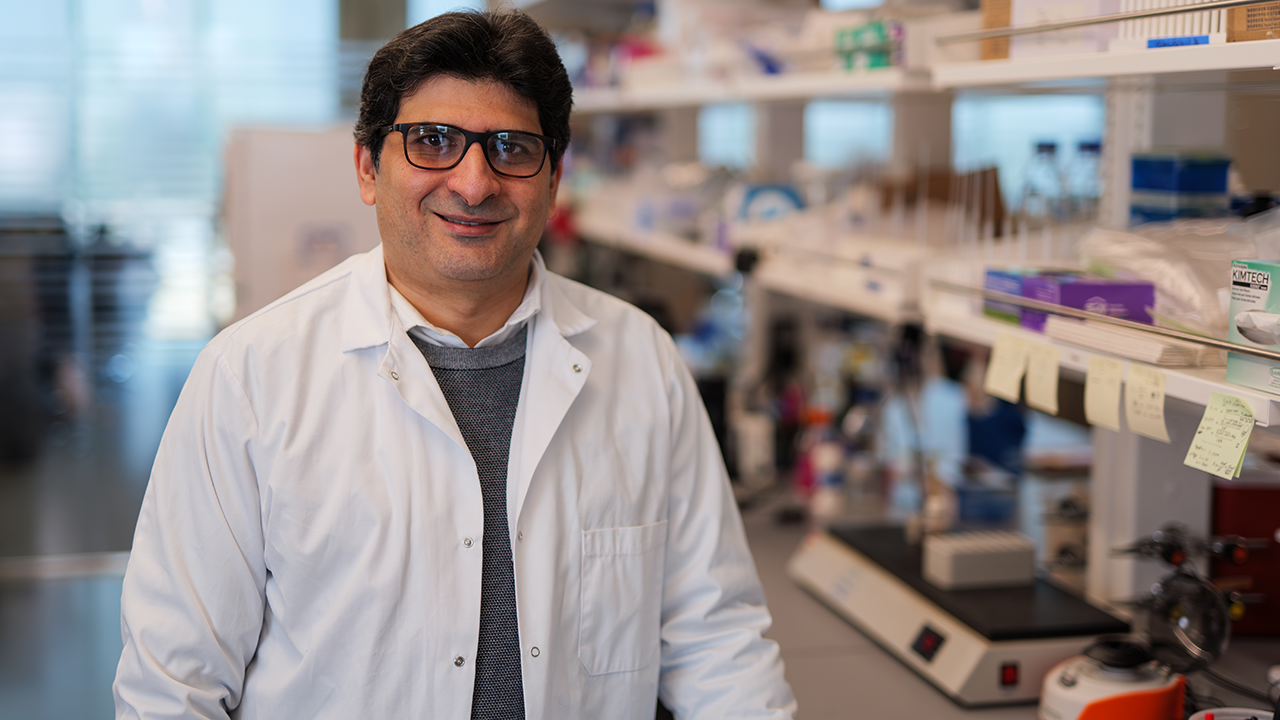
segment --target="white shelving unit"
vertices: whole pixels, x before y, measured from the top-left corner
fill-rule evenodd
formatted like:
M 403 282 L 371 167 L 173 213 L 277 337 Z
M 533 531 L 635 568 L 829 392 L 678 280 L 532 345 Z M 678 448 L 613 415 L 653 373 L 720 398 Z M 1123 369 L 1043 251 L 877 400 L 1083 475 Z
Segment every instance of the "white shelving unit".
M 1280 40 L 1262 40 L 1249 42 L 1153 49 L 1140 51 L 1097 53 L 1082 55 L 940 64 L 932 67 L 932 81 L 937 88 L 956 88 L 986 86 L 1027 85 L 1053 81 L 1095 79 L 1131 76 L 1154 76 L 1196 72 L 1273 68 L 1280 66 Z
M 640 112 L 730 102 L 764 102 L 821 98 L 858 97 L 886 95 L 898 92 L 932 90 L 929 72 L 887 68 L 849 72 L 801 72 L 778 75 L 738 76 L 721 79 L 699 79 L 670 84 L 617 88 L 579 90 L 575 92 L 575 111 L 581 113 Z
M 588 213 L 578 216 L 577 221 L 581 234 L 590 241 L 605 246 L 615 248 L 685 269 L 715 277 L 722 277 L 730 274 L 734 269 L 732 254 L 701 243 L 657 231 L 636 231 L 602 213 Z
M 918 322 L 921 318 L 914 299 L 913 278 L 910 274 L 833 260 L 818 255 L 798 256 L 772 255 L 762 260 L 753 273 L 754 279 L 765 289 L 818 304 L 836 308 L 861 316 L 895 324 Z
M 828 212 L 803 211 L 780 220 L 752 225 L 737 224 L 730 233 L 737 245 L 755 248 L 762 257 L 752 277 L 764 289 L 891 324 L 919 322 L 919 267 L 930 251 L 912 239 L 882 236 L 871 230 L 858 234 L 829 229 L 836 219 Z M 884 221 L 884 231 L 893 223 Z
M 1011 334 L 1026 340 L 1058 347 L 1060 369 L 1082 379 L 1087 374 L 1090 355 L 1101 355 L 1122 361 L 1126 366 L 1126 378 L 1129 365 L 1142 363 L 1095 349 L 1076 346 L 1030 330 L 972 313 L 966 301 L 958 299 L 949 307 L 930 306 L 925 313 L 925 328 L 930 334 L 949 337 L 990 347 L 1000 334 Z M 1237 396 L 1251 407 L 1257 426 L 1268 427 L 1280 424 L 1280 397 L 1227 382 L 1225 367 L 1198 368 L 1158 367 L 1166 376 L 1166 397 L 1202 406 L 1208 403 L 1211 392 Z
M 1069 376 L 1081 380 L 1087 375 L 1090 355 L 1101 355 L 1125 362 L 1125 378 L 1130 364 L 1142 365 L 1160 370 L 1166 374 L 1166 397 L 1200 406 L 1207 405 L 1211 393 L 1229 394 L 1240 398 L 1250 406 L 1258 427 L 1280 426 L 1280 396 L 1275 395 L 1227 382 L 1225 367 L 1183 367 L 1154 365 L 1103 350 L 1101 346 L 1087 347 L 988 317 L 982 312 L 983 300 L 979 294 L 959 293 L 952 289 L 936 286 L 935 282 L 976 289 L 981 288 L 985 267 L 1017 264 L 1011 256 L 994 255 L 984 260 L 953 255 L 931 258 L 919 266 L 920 310 L 926 332 L 986 347 L 992 346 L 999 334 L 1011 334 L 1026 340 L 1054 346 L 1059 350 L 1060 371 Z M 1141 335 L 1141 330 L 1108 326 L 1109 331 Z M 1050 263 L 1062 270 L 1077 266 L 1073 263 Z M 1153 339 L 1160 340 L 1159 336 L 1149 334 Z

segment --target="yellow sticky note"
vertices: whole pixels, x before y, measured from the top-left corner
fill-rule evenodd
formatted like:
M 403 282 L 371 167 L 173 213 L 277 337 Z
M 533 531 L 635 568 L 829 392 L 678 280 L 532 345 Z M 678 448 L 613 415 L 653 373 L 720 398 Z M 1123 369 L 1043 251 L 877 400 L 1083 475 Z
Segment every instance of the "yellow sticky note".
M 1020 398 L 1021 382 L 1027 366 L 1027 343 L 1024 339 L 1010 334 L 1000 333 L 993 344 L 984 381 L 984 389 L 986 393 L 1016 404 Z
M 1032 342 L 1028 344 L 1028 355 L 1026 376 L 1027 382 L 1026 393 L 1028 406 L 1056 416 L 1058 410 L 1059 351 L 1057 347 L 1043 343 Z
M 1254 422 L 1254 417 L 1249 405 L 1237 397 L 1213 392 L 1184 461 L 1186 465 L 1225 479 L 1230 479 L 1238 475 Z
M 1116 431 L 1120 430 L 1119 414 L 1120 398 L 1124 366 L 1121 361 L 1095 355 L 1090 357 L 1085 386 L 1085 411 L 1086 419 L 1090 424 Z
M 1166 374 L 1162 371 L 1135 364 L 1130 364 L 1125 390 L 1126 419 L 1130 430 L 1140 435 L 1166 443 L 1170 442 L 1164 418 Z

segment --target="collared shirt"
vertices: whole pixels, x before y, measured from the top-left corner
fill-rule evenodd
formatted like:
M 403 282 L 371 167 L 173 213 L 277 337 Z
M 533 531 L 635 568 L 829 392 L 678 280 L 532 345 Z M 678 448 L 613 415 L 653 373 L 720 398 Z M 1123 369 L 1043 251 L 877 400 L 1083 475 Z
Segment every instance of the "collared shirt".
M 114 688 L 118 718 L 372 719 L 468 718 L 473 697 L 485 534 L 483 501 L 475 462 L 429 366 L 391 306 L 381 247 L 338 266 L 221 333 L 202 351 L 185 385 L 162 440 L 141 509 L 121 599 L 124 646 Z M 762 637 L 771 621 L 713 432 L 695 383 L 671 339 L 649 316 L 617 299 L 547 272 L 542 276 L 512 433 L 507 494 L 526 717 L 530 720 L 652 720 L 657 696 L 681 718 L 787 720 L 796 711 L 776 643 Z
M 453 332 L 436 326 L 425 319 L 422 315 L 395 287 L 388 283 L 391 304 L 402 325 L 412 335 L 434 345 L 459 348 L 468 347 L 464 341 Z M 543 273 L 542 262 L 534 261 L 531 265 L 524 295 L 520 304 L 502 327 L 477 343 L 474 347 L 486 347 L 500 344 L 521 328 L 527 320 L 535 315 L 541 307 L 540 293 Z

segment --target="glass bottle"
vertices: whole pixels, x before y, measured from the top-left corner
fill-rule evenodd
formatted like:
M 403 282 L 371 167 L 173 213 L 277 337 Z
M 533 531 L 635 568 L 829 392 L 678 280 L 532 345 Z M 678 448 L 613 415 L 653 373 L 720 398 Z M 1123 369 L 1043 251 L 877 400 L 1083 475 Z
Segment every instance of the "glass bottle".
M 1100 180 L 1100 161 L 1101 143 L 1095 140 L 1079 142 L 1068 173 L 1068 191 L 1071 202 L 1071 216 L 1074 221 L 1093 223 L 1097 218 L 1099 199 L 1101 195 Z
M 1057 144 L 1053 142 L 1038 142 L 1024 174 L 1019 207 L 1023 219 L 1030 228 L 1037 228 L 1055 224 L 1065 219 L 1064 204 L 1064 179 L 1057 155 Z

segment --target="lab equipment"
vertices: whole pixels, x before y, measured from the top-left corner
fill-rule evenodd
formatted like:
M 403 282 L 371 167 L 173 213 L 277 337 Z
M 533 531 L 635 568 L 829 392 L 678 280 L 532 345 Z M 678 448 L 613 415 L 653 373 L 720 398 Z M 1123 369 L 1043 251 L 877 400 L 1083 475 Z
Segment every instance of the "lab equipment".
M 1034 702 L 1040 695 L 1042 678 L 1058 663 L 1079 653 L 1099 636 L 1128 632 L 1128 624 L 1040 578 L 1025 586 L 948 591 L 928 582 L 922 572 L 922 547 L 908 543 L 903 528 L 896 525 L 838 526 L 810 534 L 788 563 L 789 576 L 958 704 L 968 707 Z

